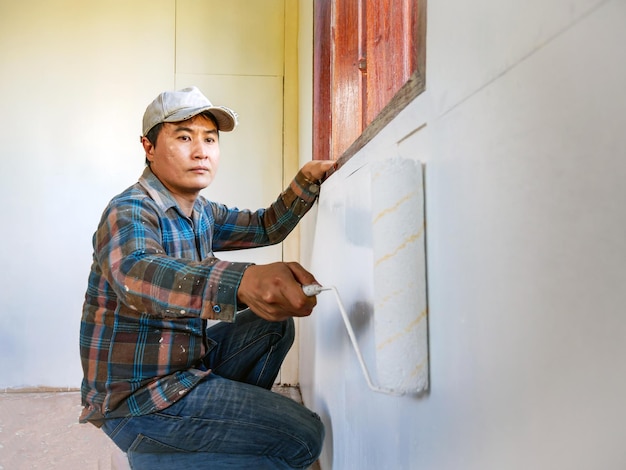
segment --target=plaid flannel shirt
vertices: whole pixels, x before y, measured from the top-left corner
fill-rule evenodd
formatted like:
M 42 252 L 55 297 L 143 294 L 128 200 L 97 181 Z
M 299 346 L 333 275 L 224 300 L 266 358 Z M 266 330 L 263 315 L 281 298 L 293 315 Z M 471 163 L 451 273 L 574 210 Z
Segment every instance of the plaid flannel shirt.
M 183 396 L 210 372 L 201 367 L 201 360 L 206 352 L 204 331 L 207 319 L 232 321 L 237 310 L 237 290 L 244 271 L 251 263 L 226 262 L 214 257 L 213 252 L 264 246 L 282 242 L 313 204 L 319 192 L 319 185 L 306 180 L 300 172 L 269 208 L 252 211 L 231 208 L 197 197 L 191 219 L 181 213 L 175 200 L 148 167 L 138 182 L 110 201 L 93 238 L 94 254 L 83 310 L 80 332 L 80 352 L 84 376 L 81 388 L 83 407 L 80 421 L 101 425 L 104 418 L 143 415 L 166 408 Z

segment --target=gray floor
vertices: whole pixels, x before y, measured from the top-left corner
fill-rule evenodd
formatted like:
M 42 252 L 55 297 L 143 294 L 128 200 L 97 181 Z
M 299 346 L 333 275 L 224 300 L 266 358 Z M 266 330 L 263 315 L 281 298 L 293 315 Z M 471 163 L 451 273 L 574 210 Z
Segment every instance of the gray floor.
M 78 425 L 77 418 L 81 410 L 79 392 L 41 392 L 39 393 L 0 393 L 0 470 L 44 469 L 83 470 L 121 470 L 129 468 L 124 456 L 100 430 L 91 425 Z M 300 402 L 300 394 L 298 388 L 277 386 L 274 390 Z

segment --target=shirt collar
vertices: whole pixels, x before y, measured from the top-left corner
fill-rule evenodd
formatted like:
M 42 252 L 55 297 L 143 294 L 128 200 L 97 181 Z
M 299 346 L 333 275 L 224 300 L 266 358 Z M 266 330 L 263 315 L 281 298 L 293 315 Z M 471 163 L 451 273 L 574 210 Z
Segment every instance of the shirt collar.
M 152 171 L 147 165 L 138 181 L 148 194 L 164 212 L 174 207 L 182 216 L 186 217 L 180 208 L 176 200 L 169 191 Z M 194 203 L 194 218 L 200 214 L 203 197 L 199 195 Z

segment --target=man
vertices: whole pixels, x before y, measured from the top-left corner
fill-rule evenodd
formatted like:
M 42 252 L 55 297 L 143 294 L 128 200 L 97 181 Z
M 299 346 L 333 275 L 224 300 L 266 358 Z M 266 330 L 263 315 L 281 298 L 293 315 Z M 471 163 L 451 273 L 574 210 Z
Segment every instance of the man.
M 222 468 L 282 469 L 308 467 L 320 454 L 325 430 L 317 415 L 297 403 L 270 391 L 282 362 L 294 339 L 293 317 L 309 316 L 317 301 L 302 292 L 302 285 L 316 283 L 315 277 L 297 263 L 252 264 L 227 262 L 215 258 L 213 252 L 270 245 L 281 242 L 315 202 L 321 182 L 333 162 L 317 161 L 305 163 L 292 182 L 270 207 L 254 211 L 231 209 L 199 195 L 214 179 L 220 159 L 219 132 L 234 130 L 238 116 L 226 107 L 214 106 L 196 87 L 161 94 L 145 109 L 142 140 L 147 166 L 138 182 L 110 201 L 93 238 L 94 254 L 81 322 L 80 347 L 83 370 L 82 399 L 84 407 L 80 420 L 100 426 L 127 455 L 133 469 Z M 206 319 L 224 320 L 207 329 Z

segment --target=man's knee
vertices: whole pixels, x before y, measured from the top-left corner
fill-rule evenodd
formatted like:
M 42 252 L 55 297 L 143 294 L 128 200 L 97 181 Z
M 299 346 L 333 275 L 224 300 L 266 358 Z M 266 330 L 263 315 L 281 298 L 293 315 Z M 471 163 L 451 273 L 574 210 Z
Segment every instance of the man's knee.
M 302 427 L 302 433 L 303 445 L 299 454 L 295 456 L 291 463 L 296 468 L 307 468 L 313 464 L 319 457 L 321 453 L 325 436 L 325 428 L 319 416 L 310 410 L 310 416 L 306 423 Z
M 292 345 L 295 338 L 295 326 L 293 318 L 289 318 L 283 322 L 283 336 L 285 340 L 285 342 L 289 342 Z

